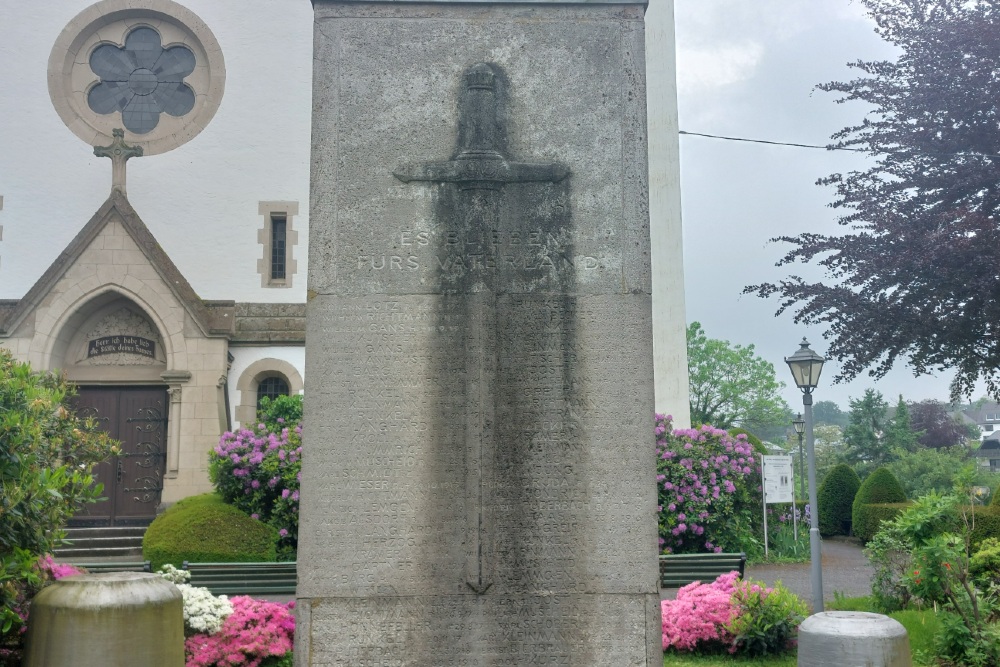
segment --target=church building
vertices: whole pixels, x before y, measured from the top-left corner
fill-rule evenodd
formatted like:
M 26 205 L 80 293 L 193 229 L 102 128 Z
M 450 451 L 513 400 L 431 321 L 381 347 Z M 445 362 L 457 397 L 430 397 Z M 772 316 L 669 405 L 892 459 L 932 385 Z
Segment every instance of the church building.
M 306 0 L 222 2 L 215 0 L 83 0 L 55 0 L 8 8 L 0 25 L 5 93 L 0 98 L 0 345 L 39 370 L 58 370 L 80 386 L 79 408 L 101 422 L 124 446 L 123 454 L 100 470 L 108 500 L 89 509 L 84 521 L 99 525 L 147 524 L 160 506 L 208 489 L 207 454 L 224 431 L 252 422 L 260 397 L 303 392 L 310 158 L 311 132 L 312 5 Z M 676 240 L 661 246 L 672 287 L 658 310 L 660 351 L 675 369 L 685 369 L 682 266 L 680 259 L 679 181 L 671 176 L 659 194 L 651 194 L 654 218 L 661 213 Z M 671 372 L 663 411 L 686 414 L 686 375 Z M 670 123 L 655 123 L 676 156 L 676 104 L 674 87 L 666 92 Z M 670 201 L 667 212 L 656 210 L 657 202 Z

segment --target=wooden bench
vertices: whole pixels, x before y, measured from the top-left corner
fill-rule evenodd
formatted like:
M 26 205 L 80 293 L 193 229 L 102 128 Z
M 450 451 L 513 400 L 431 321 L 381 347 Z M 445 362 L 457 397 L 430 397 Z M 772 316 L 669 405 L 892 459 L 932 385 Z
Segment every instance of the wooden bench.
M 742 579 L 745 573 L 746 553 L 704 553 L 700 554 L 675 554 L 663 555 L 659 556 L 659 569 L 662 588 L 678 588 L 696 581 L 700 581 L 707 584 L 713 581 L 720 575 L 736 570 Z
M 84 569 L 89 573 L 122 572 L 151 572 L 151 562 L 147 560 L 145 561 L 100 562 L 84 563 L 70 563 L 74 567 Z
M 181 568 L 191 573 L 189 584 L 206 588 L 216 595 L 291 595 L 295 593 L 297 576 L 296 562 L 193 563 L 185 561 Z

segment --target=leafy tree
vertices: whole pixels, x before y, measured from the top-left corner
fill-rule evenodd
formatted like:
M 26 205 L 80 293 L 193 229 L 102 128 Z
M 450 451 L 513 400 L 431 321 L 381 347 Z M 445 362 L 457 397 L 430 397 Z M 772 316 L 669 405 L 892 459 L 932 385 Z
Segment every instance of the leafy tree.
M 708 338 L 698 322 L 692 322 L 687 331 L 691 418 L 693 424 L 710 424 L 718 428 L 727 429 L 739 426 L 762 437 L 771 436 L 772 432 L 783 433 L 789 422 L 791 411 L 779 394 L 785 384 L 776 379 L 775 369 L 771 363 L 756 355 L 754 346 L 732 345 L 727 341 Z
M 42 583 L 39 558 L 52 551 L 64 535 L 64 523 L 86 503 L 97 500 L 104 490 L 94 483 L 93 466 L 113 453 L 115 445 L 93 422 L 78 419 L 65 403 L 74 392 L 64 379 L 54 374 L 33 372 L 28 365 L 15 360 L 10 352 L 0 348 L 0 502 L 0 652 L 18 649 L 26 602 Z
M 818 264 L 827 274 L 814 283 L 792 274 L 784 280 L 747 287 L 746 292 L 780 297 L 779 313 L 793 308 L 796 322 L 827 325 L 828 353 L 842 362 L 840 379 L 853 379 L 865 370 L 880 378 L 899 360 L 907 360 L 917 375 L 947 368 L 954 371 L 953 395 L 969 394 L 980 377 L 992 395 L 1000 398 L 1000 286 L 991 249 L 1000 247 L 1000 95 L 1000 50 L 1000 7 L 993 0 L 862 0 L 881 37 L 898 48 L 896 61 L 859 61 L 848 64 L 861 74 L 856 79 L 819 85 L 820 90 L 839 94 L 838 102 L 861 101 L 868 111 L 863 120 L 834 134 L 832 147 L 858 150 L 872 158 L 864 170 L 829 176 L 819 181 L 837 192 L 832 205 L 846 231 L 836 236 L 810 232 L 776 239 L 793 245 L 778 265 Z
M 881 393 L 867 388 L 862 399 L 850 399 L 849 425 L 844 431 L 844 439 L 847 446 L 847 460 L 854 465 L 862 464 L 866 467 L 877 467 L 889 460 L 891 452 L 883 436 L 887 425 L 887 414 L 888 406 Z
M 816 402 L 813 407 L 813 412 L 814 422 L 816 425 L 823 424 L 834 425 L 843 428 L 847 426 L 849 422 L 849 415 L 845 412 L 834 401 L 825 400 Z
M 893 417 L 888 423 L 884 437 L 885 446 L 892 454 L 892 458 L 898 457 L 901 452 L 912 452 L 918 449 L 918 438 L 919 434 L 912 429 L 909 408 L 900 395 Z
M 975 425 L 963 423 L 961 419 L 951 414 L 946 403 L 934 400 L 925 400 L 912 404 L 911 409 L 911 416 L 915 430 L 921 432 L 919 439 L 921 445 L 931 448 L 940 448 L 958 446 L 971 439 L 978 439 L 978 429 Z
M 835 466 L 847 462 L 847 449 L 843 435 L 843 430 L 838 426 L 821 424 L 814 427 L 814 447 L 816 462 L 816 475 L 818 480 L 823 479 Z M 797 453 L 797 436 L 793 440 L 795 448 L 793 451 Z
M 964 465 L 968 463 L 968 455 L 965 450 L 957 448 L 921 449 L 915 452 L 901 452 L 898 457 L 886 466 L 898 480 L 909 498 L 917 498 L 933 491 L 944 494 L 952 492 L 956 476 Z M 989 480 L 984 477 L 990 473 L 980 472 L 976 483 L 984 483 Z

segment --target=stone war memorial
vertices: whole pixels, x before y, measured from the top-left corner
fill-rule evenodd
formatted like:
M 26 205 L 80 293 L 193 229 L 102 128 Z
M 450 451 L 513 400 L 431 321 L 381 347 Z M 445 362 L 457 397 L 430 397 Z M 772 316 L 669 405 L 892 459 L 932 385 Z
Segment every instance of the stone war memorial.
M 352 2 L 315 0 L 314 93 L 305 410 L 309 448 L 302 478 L 296 661 L 300 667 L 560 665 L 614 667 L 662 665 L 657 555 L 644 33 L 644 4 L 632 2 Z

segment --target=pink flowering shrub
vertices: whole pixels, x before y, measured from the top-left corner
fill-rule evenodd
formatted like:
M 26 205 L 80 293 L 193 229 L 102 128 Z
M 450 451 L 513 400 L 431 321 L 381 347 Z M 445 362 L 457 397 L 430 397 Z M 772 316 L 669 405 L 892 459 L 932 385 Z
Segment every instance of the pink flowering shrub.
M 293 612 L 294 602 L 283 604 L 253 599 L 247 596 L 237 596 L 230 599 L 234 610 L 225 620 L 220 631 L 212 635 L 196 634 L 185 641 L 186 667 L 277 667 L 291 664 L 295 624 Z
M 662 639 L 664 651 L 671 648 L 682 651 L 691 651 L 709 646 L 728 646 L 733 639 L 726 629 L 736 613 L 731 600 L 739 574 L 734 571 L 718 578 L 710 584 L 695 582 L 679 589 L 674 600 L 661 601 L 662 621 Z
M 276 424 L 259 423 L 253 428 L 243 428 L 235 433 L 227 432 L 222 435 L 219 443 L 210 454 L 210 477 L 222 499 L 247 513 L 253 518 L 273 526 L 279 533 L 278 560 L 294 560 L 297 546 L 299 495 L 302 447 L 301 424 L 285 425 L 279 417 Z
M 37 567 L 42 575 L 43 580 L 59 580 L 65 577 L 83 574 L 85 571 L 68 564 L 56 563 L 50 554 L 45 554 L 39 559 Z
M 778 583 L 772 589 L 750 580 L 739 580 L 736 571 L 720 576 L 711 584 L 694 583 L 679 589 L 675 600 L 661 601 L 662 621 L 662 641 L 664 650 L 710 653 L 726 650 L 730 653 L 751 656 L 764 656 L 782 653 L 793 647 L 796 630 L 808 611 L 805 603 Z
M 763 548 L 753 529 L 755 508 L 759 509 L 760 468 L 746 435 L 731 436 L 728 432 L 706 425 L 696 429 L 671 430 L 671 418 L 657 413 L 654 428 L 658 461 L 659 523 L 660 548 L 665 553 L 694 553 L 708 551 L 746 552 L 755 557 Z

